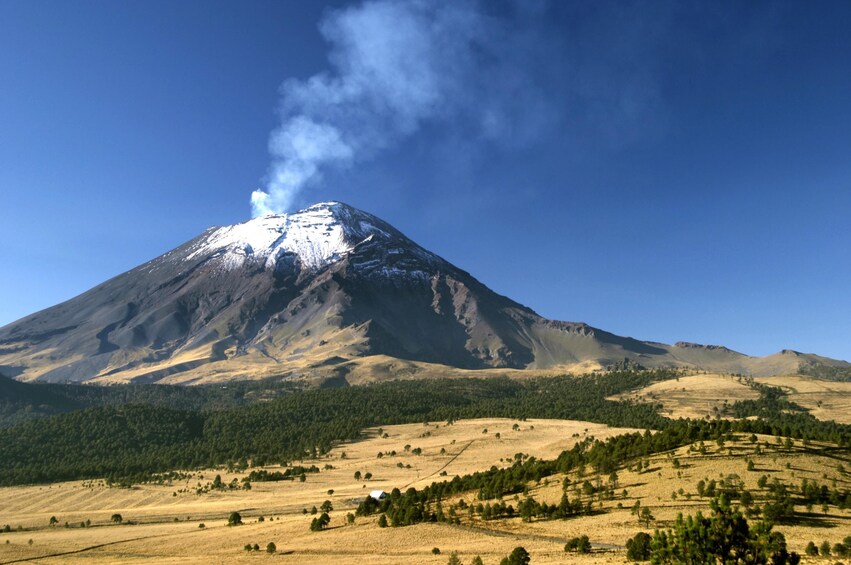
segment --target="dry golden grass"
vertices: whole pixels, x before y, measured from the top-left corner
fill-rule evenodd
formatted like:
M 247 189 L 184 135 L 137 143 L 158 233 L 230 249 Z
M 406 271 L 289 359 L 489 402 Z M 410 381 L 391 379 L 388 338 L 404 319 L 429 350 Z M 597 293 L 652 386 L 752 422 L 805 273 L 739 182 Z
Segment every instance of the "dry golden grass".
M 812 415 L 823 420 L 832 420 L 851 425 L 851 382 L 836 382 L 817 379 L 812 377 L 792 375 L 793 376 L 761 377 L 755 380 L 764 384 L 781 387 L 788 395 L 789 400 L 796 403 L 809 410 Z
M 720 374 L 696 374 L 653 384 L 637 391 L 633 391 L 613 397 L 613 399 L 631 399 L 639 402 L 662 403 L 661 414 L 671 418 L 703 418 L 707 416 L 714 417 L 723 406 L 725 402 L 732 403 L 739 400 L 756 399 L 760 395 L 747 385 L 738 377 Z
M 252 489 L 194 494 L 198 484 L 207 484 L 217 472 L 226 483 L 245 474 L 210 470 L 170 485 L 144 485 L 130 489 L 108 488 L 100 484 L 77 482 L 0 489 L 0 524 L 22 525 L 27 530 L 0 535 L 0 564 L 31 558 L 42 564 L 89 563 L 244 563 L 445 564 L 451 551 L 458 551 L 466 564 L 477 554 L 492 565 L 520 544 L 530 552 L 536 565 L 577 561 L 588 563 L 625 563 L 622 547 L 627 539 L 643 529 L 629 510 L 636 501 L 651 509 L 657 521 L 650 527 L 670 527 L 677 514 L 708 510 L 708 500 L 696 497 L 696 482 L 738 475 L 746 487 L 756 492 L 759 477 L 764 475 L 798 485 L 805 478 L 844 489 L 851 488 L 851 475 L 839 473 L 840 460 L 815 453 L 798 442 L 788 452 L 769 437 L 758 437 L 762 454 L 754 455 L 755 447 L 746 436 L 722 446 L 707 443 L 703 454 L 685 447 L 646 459 L 647 469 L 619 470 L 615 498 L 594 502 L 606 512 L 568 520 L 522 522 L 519 518 L 484 522 L 464 516 L 463 525 L 427 524 L 398 528 L 378 528 L 376 517 L 358 517 L 354 526 L 345 526 L 345 516 L 369 490 L 418 487 L 445 478 L 508 463 L 518 451 L 541 458 L 551 458 L 589 435 L 602 439 L 628 431 L 584 422 L 533 420 L 482 419 L 443 423 L 401 425 L 369 430 L 370 438 L 336 447 L 328 456 L 299 463 L 335 468 L 308 475 L 307 481 L 255 482 Z M 825 513 L 818 507 L 801 524 L 777 528 L 786 535 L 790 549 L 802 553 L 807 541 L 836 543 L 851 534 L 851 512 L 831 507 Z M 309 532 L 310 515 L 302 512 L 329 499 L 335 505 L 328 531 Z M 530 487 L 530 494 L 541 502 L 558 503 L 564 476 L 558 475 Z M 587 556 L 566 555 L 562 549 L 568 538 L 587 534 L 597 549 Z M 246 525 L 232 528 L 225 525 L 229 511 L 240 511 Z M 568 477 L 574 485 L 599 479 L 589 472 Z M 109 519 L 113 512 L 136 524 L 112 525 Z M 354 481 L 355 470 L 374 474 L 370 481 Z M 261 551 L 270 540 L 279 547 L 274 557 Z M 245 543 L 260 544 L 261 554 L 244 552 Z M 447 502 L 445 507 L 461 498 L 473 503 L 476 493 L 471 492 Z M 404 451 L 405 445 L 424 450 L 420 457 Z M 571 486 L 568 497 L 587 499 Z M 47 526 L 52 515 L 61 522 L 56 528 Z M 747 471 L 747 457 L 755 461 L 755 471 Z M 433 547 L 441 548 L 441 556 L 430 553 Z M 91 527 L 78 527 L 85 520 L 91 520 Z M 396 450 L 397 455 L 376 456 Z M 513 496 L 505 502 L 517 505 Z
M 754 455 L 754 446 L 742 436 L 742 441 L 727 442 L 724 447 L 706 443 L 707 453 L 701 454 L 686 447 L 647 458 L 650 467 L 642 471 L 618 470 L 618 487 L 614 490 L 621 495 L 602 503 L 606 513 L 568 521 L 544 521 L 527 524 L 515 520 L 514 527 L 527 533 L 574 536 L 586 533 L 593 543 L 621 545 L 636 532 L 648 529 L 640 527 L 630 510 L 637 500 L 657 518 L 651 528 L 671 526 L 678 513 L 692 514 L 700 510 L 709 512 L 708 500 L 698 498 L 696 486 L 699 480 L 720 480 L 734 475 L 740 478 L 745 488 L 754 492 L 758 504 L 762 504 L 757 483 L 762 475 L 799 486 L 803 478 L 832 486 L 834 481 L 839 489 L 851 489 L 851 475 L 837 471 L 838 461 L 831 457 L 815 455 L 798 441 L 790 452 L 775 444 L 774 437 L 760 436 L 761 447 L 762 455 Z M 825 539 L 834 544 L 851 534 L 851 511 L 830 507 L 826 513 L 815 507 L 811 516 L 797 525 L 776 527 L 786 536 L 789 548 L 802 554 L 807 542 L 813 540 L 818 544 Z M 541 502 L 557 503 L 562 493 L 560 482 L 565 476 L 555 476 L 546 484 L 532 489 L 531 495 Z M 597 481 L 594 475 L 580 478 L 573 474 L 568 478 L 577 485 L 583 480 Z M 755 470 L 748 471 L 747 457 L 755 462 Z M 568 490 L 569 498 L 579 497 L 578 490 Z M 607 485 L 609 477 L 601 477 L 602 483 Z M 675 468 L 673 459 L 677 459 L 681 467 Z M 798 507 L 797 511 L 806 512 L 806 508 Z
M 446 563 L 448 551 L 456 550 L 467 556 L 480 553 L 486 562 L 496 562 L 519 544 L 536 554 L 536 562 L 545 562 L 549 554 L 556 563 L 563 558 L 563 540 L 535 540 L 521 534 L 497 534 L 438 524 L 427 524 L 404 528 L 377 528 L 375 518 L 359 518 L 355 526 L 344 526 L 346 513 L 355 511 L 355 501 L 371 490 L 422 486 L 444 478 L 506 464 L 519 452 L 551 459 L 589 434 L 602 438 L 630 431 L 584 422 L 533 420 L 484 419 L 459 421 L 450 426 L 443 423 L 388 426 L 381 430 L 372 429 L 368 440 L 337 446 L 327 457 L 300 464 L 335 467 L 309 476 L 306 482 L 255 482 L 252 489 L 195 494 L 198 484 L 206 484 L 219 472 L 226 483 L 245 474 L 208 470 L 171 485 L 144 485 L 125 490 L 80 482 L 0 489 L 0 524 L 22 525 L 27 531 L 0 534 L 0 564 L 23 558 L 38 558 L 39 563 L 99 562 L 104 563 L 213 563 L 254 562 L 258 559 L 307 563 Z M 308 531 L 312 516 L 301 512 L 328 499 L 334 504 L 330 530 L 318 533 Z M 265 545 L 272 540 L 283 554 L 273 557 L 247 553 L 241 549 L 247 543 Z M 229 511 L 239 511 L 247 525 L 232 528 L 225 525 Z M 114 512 L 136 524 L 112 525 L 109 519 Z M 370 481 L 354 481 L 355 470 L 374 474 Z M 405 452 L 404 445 L 423 449 L 420 457 Z M 47 526 L 52 515 L 60 521 L 57 527 Z M 396 450 L 397 455 L 378 458 L 377 454 Z M 431 555 L 432 547 L 442 548 L 444 555 Z M 91 520 L 91 528 L 78 527 L 85 520 Z M 75 551 L 82 551 L 52 558 L 48 555 Z
M 691 375 L 656 383 L 642 389 L 619 395 L 611 399 L 629 399 L 639 402 L 662 403 L 662 414 L 671 418 L 694 418 L 715 417 L 725 404 L 748 399 L 756 399 L 759 395 L 738 376 L 711 373 Z M 790 375 L 790 376 L 755 377 L 756 382 L 782 388 L 787 393 L 789 400 L 807 409 L 814 416 L 823 420 L 834 420 L 841 423 L 851 424 L 851 383 L 827 381 L 807 376 Z

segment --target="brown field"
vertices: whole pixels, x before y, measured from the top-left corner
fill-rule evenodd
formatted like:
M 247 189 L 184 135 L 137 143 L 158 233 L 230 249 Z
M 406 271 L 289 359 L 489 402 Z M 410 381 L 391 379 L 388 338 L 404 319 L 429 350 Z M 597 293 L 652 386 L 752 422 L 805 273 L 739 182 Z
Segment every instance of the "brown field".
M 520 451 L 541 458 L 552 458 L 589 434 L 602 438 L 630 431 L 592 423 L 567 421 L 487 419 L 425 425 L 416 424 L 385 427 L 386 438 L 379 437 L 377 428 L 368 440 L 336 447 L 327 457 L 299 464 L 333 465 L 334 469 L 308 475 L 307 481 L 255 482 L 252 489 L 195 494 L 195 486 L 208 483 L 217 472 L 226 483 L 245 474 L 208 470 L 171 486 L 143 485 L 130 489 L 110 488 L 79 481 L 52 485 L 0 488 L 0 524 L 20 525 L 27 530 L 0 535 L 0 564 L 24 558 L 38 558 L 39 563 L 101 562 L 106 563 L 225 563 L 272 559 L 276 562 L 324 563 L 444 563 L 448 557 L 431 555 L 433 546 L 467 553 L 475 551 L 496 560 L 521 542 L 511 536 L 497 536 L 434 523 L 415 527 L 378 529 L 373 518 L 359 518 L 355 526 L 344 526 L 346 513 L 355 510 L 356 500 L 372 490 L 423 486 L 442 478 L 440 472 L 447 471 L 447 478 L 507 463 Z M 319 533 L 309 532 L 310 515 L 305 516 L 301 509 L 319 505 L 328 498 L 334 505 L 330 530 Z M 264 548 L 269 541 L 277 543 L 279 556 L 248 554 L 241 548 L 247 543 L 258 543 Z M 232 528 L 225 525 L 229 511 L 239 511 L 247 525 Z M 560 550 L 563 543 L 523 542 L 541 552 Z M 137 524 L 111 525 L 110 518 L 114 512 Z M 354 471 L 372 472 L 372 480 L 355 482 Z M 404 452 L 405 444 L 423 450 L 421 457 Z M 399 455 L 377 458 L 378 453 L 396 450 Z M 60 525 L 52 528 L 47 525 L 51 516 L 56 516 Z M 55 553 L 83 551 L 58 557 L 46 557 Z M 78 526 L 91 519 L 91 528 Z M 520 431 L 512 431 L 513 424 L 520 424 Z M 398 468 L 400 462 L 412 468 Z
M 809 410 L 812 415 L 823 420 L 834 420 L 841 423 L 851 424 L 851 382 L 838 382 L 822 380 L 807 376 L 793 376 L 761 377 L 754 379 L 758 382 L 769 385 L 781 387 L 788 395 L 789 400 L 796 403 Z
M 345 515 L 356 507 L 356 500 L 372 489 L 419 487 L 445 477 L 507 464 L 518 451 L 541 458 L 552 458 L 589 434 L 600 439 L 629 431 L 583 422 L 536 420 L 483 419 L 425 425 L 417 424 L 384 427 L 385 439 L 374 428 L 366 440 L 337 447 L 326 457 L 300 464 L 335 467 L 307 477 L 307 481 L 255 482 L 251 490 L 216 491 L 199 495 L 193 490 L 219 472 L 226 483 L 245 474 L 209 470 L 171 485 L 144 485 L 124 490 L 81 482 L 0 489 L 0 525 L 22 526 L 25 530 L 0 534 L 0 564 L 26 561 L 44 564 L 81 563 L 253 563 L 446 564 L 450 551 L 457 551 L 466 564 L 478 553 L 487 564 L 494 564 L 520 544 L 532 554 L 532 563 L 625 563 L 624 542 L 642 528 L 629 510 L 636 500 L 651 510 L 657 521 L 649 528 L 670 526 L 678 512 L 691 513 L 709 506 L 696 495 L 696 481 L 737 474 L 747 487 L 757 491 L 756 481 L 763 474 L 798 484 L 804 478 L 851 489 L 851 475 L 838 473 L 838 459 L 815 454 L 797 441 L 792 450 L 784 450 L 768 437 L 759 438 L 763 455 L 753 455 L 754 445 L 743 437 L 722 447 L 707 443 L 704 455 L 685 448 L 648 458 L 645 471 L 619 470 L 615 499 L 602 501 L 603 513 L 567 520 L 523 522 L 519 519 L 470 522 L 465 515 L 464 525 L 428 524 L 397 528 L 378 528 L 376 517 L 358 517 L 354 526 L 345 526 Z M 801 552 L 808 541 L 836 543 L 851 534 L 851 511 L 814 509 L 799 526 L 778 528 L 786 535 L 791 550 Z M 334 503 L 329 530 L 309 532 L 312 516 L 301 513 L 327 499 Z M 563 476 L 556 476 L 530 487 L 532 496 L 541 502 L 558 503 Z M 563 546 L 569 538 L 587 533 L 596 549 L 587 557 L 564 553 Z M 242 549 L 247 542 L 265 547 L 270 540 L 277 545 L 278 554 L 248 553 Z M 235 509 L 243 515 L 244 526 L 226 527 L 226 516 Z M 354 481 L 354 471 L 373 473 L 370 481 Z M 128 524 L 111 525 L 111 514 L 120 513 Z M 405 452 L 405 444 L 423 449 L 421 457 Z M 751 455 L 757 469 L 748 472 L 744 455 Z M 598 478 L 569 476 L 575 484 Z M 378 458 L 376 454 L 395 450 L 398 455 Z M 50 516 L 57 516 L 59 526 L 48 527 Z M 572 489 L 567 492 L 571 499 L 580 495 Z M 462 497 L 472 503 L 475 492 Z M 442 555 L 432 555 L 433 547 L 439 547 Z M 681 487 L 684 494 L 671 498 Z M 91 527 L 79 526 L 91 519 Z
M 755 399 L 759 397 L 758 393 L 748 386 L 737 376 L 709 373 L 686 376 L 673 380 L 658 382 L 639 390 L 621 394 L 611 399 L 629 399 L 639 402 L 662 403 L 661 414 L 670 418 L 695 418 L 714 417 L 727 401 L 731 404 L 739 400 Z
M 661 414 L 671 418 L 694 418 L 715 417 L 725 404 L 741 400 L 758 398 L 758 393 L 746 385 L 740 377 L 729 375 L 708 373 L 685 376 L 678 379 L 655 383 L 643 389 L 622 394 L 611 399 L 631 399 L 639 402 L 662 403 Z M 782 388 L 787 394 L 789 400 L 805 408 L 814 416 L 822 420 L 832 420 L 851 425 L 851 383 L 822 380 L 807 376 L 785 376 L 755 377 L 756 382 Z

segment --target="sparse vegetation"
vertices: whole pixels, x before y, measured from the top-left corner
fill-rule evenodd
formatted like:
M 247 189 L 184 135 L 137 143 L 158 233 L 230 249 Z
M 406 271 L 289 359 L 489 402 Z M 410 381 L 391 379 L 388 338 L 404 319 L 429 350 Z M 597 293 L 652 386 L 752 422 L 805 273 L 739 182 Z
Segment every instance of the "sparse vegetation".
M 232 497 L 234 506 L 253 509 L 251 524 L 264 521 L 256 510 L 272 508 L 236 502 L 254 496 L 230 485 L 257 481 L 256 489 L 265 494 L 271 492 L 311 492 L 312 499 L 292 499 L 308 514 L 312 504 L 311 530 L 330 532 L 301 538 L 329 544 L 345 531 L 356 537 L 370 528 L 406 526 L 423 522 L 444 522 L 498 530 L 526 528 L 521 521 L 533 523 L 536 531 L 557 532 L 561 525 L 544 523 L 553 520 L 576 520 L 567 531 L 582 532 L 586 515 L 605 522 L 604 514 L 622 512 L 615 520 L 628 525 L 615 540 L 627 538 L 625 557 L 634 560 L 648 559 L 654 547 L 649 534 L 629 532 L 637 525 L 675 535 L 680 522 L 673 520 L 672 506 L 691 514 L 700 508 L 706 516 L 682 517 L 683 524 L 700 519 L 712 521 L 715 510 L 707 514 L 705 508 L 724 497 L 755 533 L 745 545 L 767 543 L 776 562 L 792 562 L 792 553 L 780 554 L 776 527 L 785 534 L 801 525 L 819 527 L 834 524 L 851 503 L 847 471 L 847 447 L 829 441 L 833 432 L 845 428 L 818 424 L 792 413 L 793 419 L 781 425 L 760 417 L 749 421 L 711 420 L 661 421 L 655 430 L 594 438 L 598 432 L 569 427 L 570 449 L 558 454 L 550 449 L 544 459 L 532 456 L 525 446 L 513 456 L 501 452 L 479 471 L 468 455 L 446 470 L 441 466 L 475 442 L 473 449 L 497 450 L 496 432 L 502 430 L 502 444 L 537 437 L 531 425 L 523 424 L 523 434 L 508 434 L 516 420 L 451 420 L 397 427 L 378 435 L 370 431 L 367 450 L 356 443 L 346 446 L 350 461 L 343 461 L 339 449 L 325 458 L 318 447 L 296 463 L 288 457 L 283 468 L 258 470 L 251 459 L 230 461 L 226 466 L 204 471 L 170 471 L 157 475 L 150 485 L 127 490 L 126 494 L 163 485 L 169 497 L 212 493 L 216 499 Z M 362 484 L 368 468 L 385 487 L 413 482 L 420 473 L 428 478 L 414 488 L 392 489 L 381 502 L 364 496 L 370 487 Z M 808 552 L 829 552 L 830 559 L 845 559 L 846 543 L 819 533 Z M 577 536 L 564 549 L 578 553 L 591 550 L 587 536 Z M 310 489 L 287 481 L 322 470 L 322 474 Z M 790 548 L 803 553 L 808 540 L 792 535 Z M 285 520 L 307 530 L 307 519 L 286 516 Z M 59 516 L 72 516 L 65 506 L 47 505 Z M 86 481 L 75 488 L 103 488 L 104 482 Z M 328 528 L 335 505 L 341 512 L 335 528 Z M 88 526 L 78 512 L 70 528 Z M 663 491 L 644 485 L 672 481 Z M 365 500 L 356 511 L 350 505 L 353 496 Z M 341 528 L 355 523 L 357 514 L 372 517 L 358 522 L 357 528 Z M 352 493 L 352 472 L 361 474 Z M 600 539 L 601 543 L 613 543 L 610 532 Z M 384 454 L 383 461 L 375 461 L 376 451 Z M 261 550 L 256 544 L 247 544 L 252 552 Z M 121 533 L 121 528 L 108 528 L 102 531 Z M 502 556 L 511 548 L 502 542 Z M 33 538 L 41 545 L 37 526 Z M 43 517 L 39 528 L 46 530 L 47 522 Z M 410 534 L 394 531 L 393 538 Z M 380 440 L 399 437 L 396 443 Z M 243 545 L 238 538 L 230 547 Z M 454 545 L 440 541 L 442 548 Z

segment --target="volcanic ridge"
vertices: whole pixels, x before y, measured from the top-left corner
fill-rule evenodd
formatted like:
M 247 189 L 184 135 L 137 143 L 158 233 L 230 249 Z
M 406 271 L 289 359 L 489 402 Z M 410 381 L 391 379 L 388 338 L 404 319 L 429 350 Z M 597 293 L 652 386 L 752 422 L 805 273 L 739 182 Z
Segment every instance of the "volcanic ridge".
M 468 273 L 424 249 L 379 218 L 341 203 L 326 201 L 291 214 L 269 215 L 231 226 L 213 228 L 168 253 L 105 282 L 79 296 L 0 328 L 0 374 L 26 381 L 106 383 L 117 382 L 201 383 L 244 378 L 316 378 L 331 384 L 413 376 L 441 370 L 588 370 L 619 364 L 648 367 L 684 367 L 756 375 L 794 373 L 804 366 L 851 371 L 851 363 L 786 350 L 764 358 L 748 356 L 723 347 L 680 342 L 668 345 L 619 336 L 581 323 L 552 321 L 486 287 Z

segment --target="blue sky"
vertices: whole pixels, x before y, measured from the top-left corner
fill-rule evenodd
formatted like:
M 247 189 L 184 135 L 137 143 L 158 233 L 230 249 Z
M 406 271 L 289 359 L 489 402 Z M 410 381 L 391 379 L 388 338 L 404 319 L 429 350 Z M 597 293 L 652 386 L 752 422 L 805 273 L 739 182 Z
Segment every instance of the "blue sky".
M 0 3 L 0 325 L 66 299 L 195 237 L 206 227 L 249 220 L 251 191 L 275 192 L 275 170 L 317 170 L 271 205 L 297 207 L 324 200 L 341 200 L 375 214 L 492 287 L 550 318 L 584 322 L 624 335 L 670 343 L 681 340 L 724 345 L 761 356 L 788 348 L 851 360 L 851 33 L 851 3 L 543 2 L 366 3 L 252 2 L 55 2 L 6 0 Z M 292 140 L 293 127 L 307 120 L 339 135 L 345 151 L 297 156 L 279 143 L 270 156 L 270 136 Z

